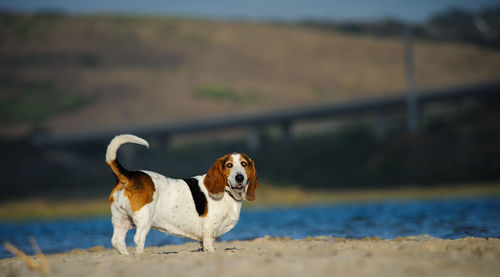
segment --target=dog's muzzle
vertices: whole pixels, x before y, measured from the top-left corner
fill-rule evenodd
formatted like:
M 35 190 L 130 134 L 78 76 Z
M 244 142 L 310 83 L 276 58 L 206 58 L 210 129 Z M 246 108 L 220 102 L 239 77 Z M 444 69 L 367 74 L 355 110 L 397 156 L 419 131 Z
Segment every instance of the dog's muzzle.
M 231 185 L 231 188 L 235 190 L 243 190 L 245 187 L 243 183 L 245 178 L 243 175 L 238 173 L 235 177 L 236 184 L 235 186 Z

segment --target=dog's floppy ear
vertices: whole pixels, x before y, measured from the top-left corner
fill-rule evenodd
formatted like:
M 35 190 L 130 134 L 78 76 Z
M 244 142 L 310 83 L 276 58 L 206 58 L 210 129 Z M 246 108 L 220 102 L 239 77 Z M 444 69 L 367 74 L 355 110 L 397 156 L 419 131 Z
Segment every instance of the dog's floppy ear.
M 254 163 L 247 155 L 246 158 L 248 160 L 249 168 L 250 173 L 248 179 L 249 179 L 248 188 L 246 194 L 246 200 L 251 201 L 255 200 L 256 199 L 255 192 L 258 186 L 258 180 L 256 171 Z
M 223 158 L 219 158 L 211 167 L 206 175 L 204 179 L 204 184 L 209 193 L 212 198 L 219 199 L 223 197 L 225 189 L 227 182 L 227 177 L 223 173 L 223 168 L 225 160 Z

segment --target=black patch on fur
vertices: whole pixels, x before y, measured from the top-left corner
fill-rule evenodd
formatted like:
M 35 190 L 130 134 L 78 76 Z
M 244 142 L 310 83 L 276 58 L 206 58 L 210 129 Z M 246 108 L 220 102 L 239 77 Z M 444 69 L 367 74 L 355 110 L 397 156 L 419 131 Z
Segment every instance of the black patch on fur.
M 206 214 L 207 204 L 207 199 L 205 195 L 200 189 L 198 182 L 198 180 L 194 178 L 189 178 L 187 179 L 183 179 L 187 184 L 188 185 L 192 195 L 195 204 L 196 210 L 199 216 L 203 216 Z
M 150 179 L 149 175 L 141 171 L 130 171 L 126 169 L 121 165 L 117 159 L 115 159 L 114 162 L 119 172 L 125 176 L 128 180 L 138 179 L 140 178 L 141 179 L 145 178 Z M 144 182 L 140 181 L 141 182 L 133 182 L 134 188 L 132 188 L 136 190 L 140 190 L 144 189 Z M 114 175 L 118 183 L 121 180 L 118 180 L 118 176 Z M 153 186 L 153 191 L 155 191 L 154 187 Z

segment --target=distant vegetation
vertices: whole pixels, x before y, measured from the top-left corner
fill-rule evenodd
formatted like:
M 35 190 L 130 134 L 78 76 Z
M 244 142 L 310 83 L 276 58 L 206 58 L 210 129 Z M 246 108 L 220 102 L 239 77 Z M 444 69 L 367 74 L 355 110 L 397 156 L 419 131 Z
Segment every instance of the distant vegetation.
M 211 100 L 228 100 L 236 103 L 241 102 L 241 96 L 237 92 L 230 88 L 219 85 L 204 85 L 195 89 L 194 92 L 195 96 L 198 97 Z
M 361 22 L 357 21 L 347 22 L 311 21 L 303 21 L 301 25 L 327 30 L 329 29 L 354 34 L 366 34 L 378 36 L 400 36 L 410 29 L 418 38 L 454 41 L 470 43 L 493 48 L 500 48 L 500 6 L 487 9 L 477 13 L 470 12 L 458 8 L 454 8 L 435 14 L 422 24 L 409 24 L 399 20 L 393 19 L 388 19 L 372 22 Z
M 218 101 L 231 102 L 231 103 L 243 106 L 246 105 L 251 105 L 259 102 L 263 96 L 253 91 L 239 92 L 229 87 L 221 85 L 215 84 L 204 84 L 194 89 L 193 93 L 195 97 L 201 99 L 211 101 L 215 103 Z
M 81 94 L 77 94 L 69 92 L 64 92 L 54 88 L 51 84 L 44 82 L 37 83 L 33 82 L 0 82 L 0 88 L 3 89 L 17 92 L 5 95 L 0 99 L 0 122 L 3 124 L 27 124 L 36 129 L 40 127 L 43 122 L 52 116 L 74 111 L 86 106 L 92 102 L 94 97 Z

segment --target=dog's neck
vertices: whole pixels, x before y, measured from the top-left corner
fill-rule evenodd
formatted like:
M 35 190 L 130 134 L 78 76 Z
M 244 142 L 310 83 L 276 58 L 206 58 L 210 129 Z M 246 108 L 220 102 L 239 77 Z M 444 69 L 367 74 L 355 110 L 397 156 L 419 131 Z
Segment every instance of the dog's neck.
M 227 186 L 225 189 L 225 190 L 231 198 L 233 198 L 235 201 L 240 202 L 243 200 L 243 196 L 242 198 L 241 196 L 242 199 L 239 200 L 236 198 L 235 197 L 231 191 Z

